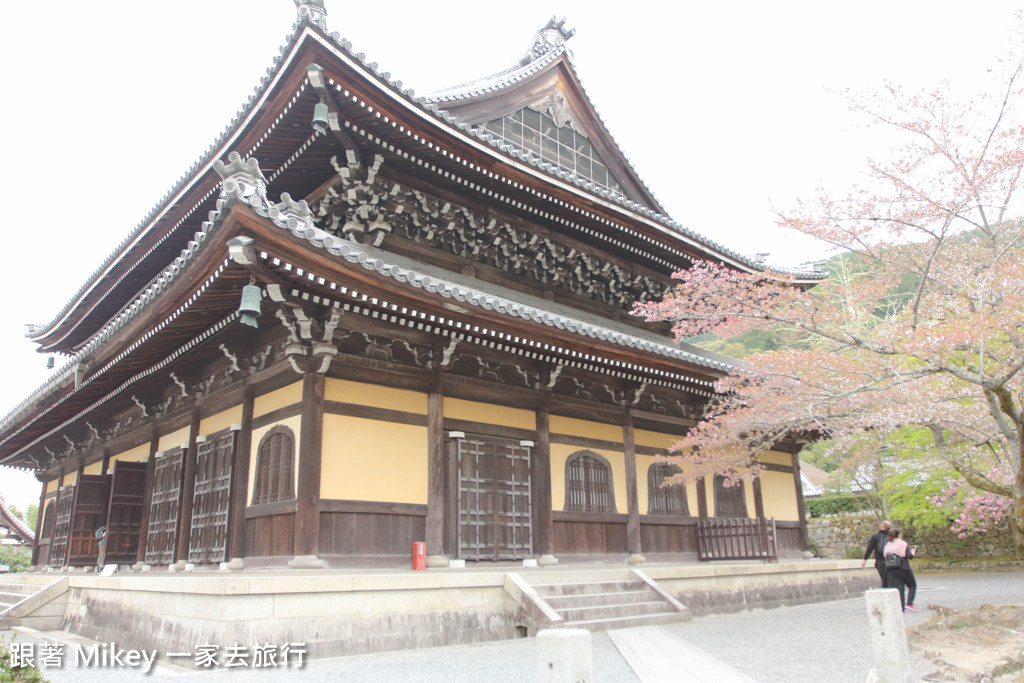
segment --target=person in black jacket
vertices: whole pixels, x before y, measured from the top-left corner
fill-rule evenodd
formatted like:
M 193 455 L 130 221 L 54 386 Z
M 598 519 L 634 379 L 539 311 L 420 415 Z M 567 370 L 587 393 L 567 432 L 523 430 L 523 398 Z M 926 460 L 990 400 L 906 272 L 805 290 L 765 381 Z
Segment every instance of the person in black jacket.
M 862 569 L 866 566 L 866 562 L 873 551 L 875 557 L 874 562 L 876 570 L 880 576 L 882 589 L 886 587 L 886 571 L 884 559 L 884 548 L 888 541 L 888 534 L 891 524 L 889 521 L 881 521 L 880 530 L 874 533 L 869 539 L 862 563 Z

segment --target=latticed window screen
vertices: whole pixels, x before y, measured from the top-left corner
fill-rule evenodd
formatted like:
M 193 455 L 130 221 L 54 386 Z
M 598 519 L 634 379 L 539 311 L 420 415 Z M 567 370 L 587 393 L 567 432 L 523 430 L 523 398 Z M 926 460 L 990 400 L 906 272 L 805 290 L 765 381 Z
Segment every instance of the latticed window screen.
M 499 136 L 519 149 L 530 151 L 544 160 L 604 188 L 621 195 L 621 187 L 604 164 L 586 136 L 567 125 L 559 126 L 550 115 L 525 107 L 504 117 L 487 122 L 484 127 L 487 131 Z
M 648 471 L 648 514 L 657 515 L 665 515 L 688 516 L 689 512 L 686 489 L 685 485 L 662 486 L 664 481 L 680 472 L 677 466 L 662 463 L 651 465 Z
M 734 486 L 725 487 L 725 478 L 717 474 L 714 479 L 715 517 L 748 517 L 743 483 L 741 482 Z
M 615 508 L 611 480 L 610 468 L 607 462 L 595 454 L 584 453 L 571 456 L 567 463 L 566 484 L 566 511 L 597 512 L 614 512 Z
M 259 447 L 252 505 L 254 505 L 294 499 L 294 442 L 291 430 L 283 427 L 275 427 L 262 440 Z

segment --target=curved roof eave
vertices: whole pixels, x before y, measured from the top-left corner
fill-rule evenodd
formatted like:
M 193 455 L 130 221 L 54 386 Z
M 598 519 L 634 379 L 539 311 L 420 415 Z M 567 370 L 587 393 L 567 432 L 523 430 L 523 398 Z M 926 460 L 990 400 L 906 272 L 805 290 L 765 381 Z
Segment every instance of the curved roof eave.
M 131 233 L 119 244 L 53 319 L 45 325 L 31 325 L 27 336 L 35 341 L 44 338 L 69 318 L 82 300 L 98 285 L 102 278 L 121 264 L 127 252 L 155 227 L 159 220 L 192 185 L 195 181 L 210 171 L 214 162 L 221 157 L 260 111 L 258 106 L 281 78 L 303 38 L 308 37 L 321 43 L 335 55 L 377 81 L 392 98 L 425 119 L 444 124 L 470 144 L 502 160 L 527 169 L 540 180 L 559 184 L 577 195 L 585 191 L 585 196 L 619 212 L 624 212 L 655 228 L 669 239 L 681 239 L 695 247 L 738 268 L 752 272 L 763 272 L 766 266 L 679 224 L 666 215 L 653 211 L 563 171 L 529 153 L 515 149 L 487 133 L 462 123 L 444 111 L 427 97 L 417 97 L 412 89 L 406 89 L 400 80 L 393 80 L 388 72 L 379 71 L 377 63 L 366 61 L 365 55 L 353 52 L 352 45 L 335 32 L 325 36 L 314 23 L 301 18 L 294 25 L 272 66 L 260 85 L 221 135 L 164 196 Z M 825 276 L 821 274 L 773 268 L 773 272 L 797 277 L 798 282 L 814 283 Z

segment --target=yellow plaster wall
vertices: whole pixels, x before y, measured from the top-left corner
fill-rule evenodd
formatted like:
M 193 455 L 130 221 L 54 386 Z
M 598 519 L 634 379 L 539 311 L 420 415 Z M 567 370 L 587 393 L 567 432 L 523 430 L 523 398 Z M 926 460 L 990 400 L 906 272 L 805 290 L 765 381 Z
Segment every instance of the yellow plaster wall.
M 744 480 L 743 485 L 746 504 L 747 516 L 752 518 L 756 516 L 755 498 L 752 481 Z M 764 500 L 763 481 L 762 483 L 762 500 Z
M 762 474 L 762 495 L 765 516 L 769 518 L 773 517 L 777 520 L 787 520 L 794 521 L 799 519 L 795 485 L 792 474 L 777 472 L 767 471 Z
M 242 419 L 242 407 L 239 405 L 227 410 L 213 415 L 201 420 L 198 435 L 207 436 L 228 428 L 233 424 L 240 424 Z
M 715 504 L 714 489 L 713 476 L 706 476 L 704 479 L 704 487 L 707 503 L 708 517 L 715 517 Z
M 626 495 L 625 474 L 625 458 L 622 452 L 560 444 L 550 444 L 552 491 L 552 510 L 560 511 L 565 508 L 565 473 L 566 463 L 570 455 L 581 450 L 588 450 L 599 454 L 608 460 L 611 467 L 613 491 L 617 512 L 624 513 L 628 511 Z
M 64 479 L 64 486 L 74 485 L 77 481 L 78 475 L 77 470 L 65 474 Z
M 83 475 L 95 475 L 102 474 L 102 460 L 96 462 L 86 466 L 83 470 Z
M 650 494 L 648 488 L 648 471 L 650 466 L 654 460 L 654 456 L 650 456 L 637 454 L 635 457 L 636 461 L 637 482 L 638 492 L 638 508 L 640 514 L 646 514 L 648 509 Z
M 427 411 L 427 394 L 411 391 L 370 384 L 360 383 L 344 380 L 327 378 L 325 388 L 325 399 L 329 400 L 401 411 L 425 415 Z
M 184 427 L 176 431 L 160 437 L 157 450 L 161 452 L 169 450 L 179 446 L 184 447 L 188 447 L 190 427 Z
M 258 465 L 258 451 L 260 442 L 265 434 L 274 427 L 280 425 L 290 428 L 294 436 L 293 447 L 293 470 L 295 477 L 293 484 L 293 492 L 297 493 L 297 485 L 300 474 L 298 452 L 301 434 L 300 427 L 302 417 L 297 415 L 272 424 L 261 427 L 252 431 L 248 484 L 246 496 L 246 505 L 251 505 L 256 472 Z
M 668 450 L 680 437 L 673 435 L 666 434 L 644 430 L 634 429 L 634 441 L 637 445 Z
M 759 462 L 776 464 L 786 466 L 792 466 L 792 456 L 788 453 L 784 453 L 776 451 L 769 451 L 761 454 L 758 458 Z
M 536 430 L 536 414 L 532 411 L 445 397 L 443 401 L 443 417 L 532 430 Z
M 59 486 L 59 477 L 54 479 L 53 479 L 46 482 L 46 494 L 49 494 L 53 492 L 58 490 Z
M 321 498 L 421 504 L 426 504 L 428 484 L 427 461 L 428 434 L 425 426 L 408 425 L 375 420 L 335 415 L 325 415 L 321 487 Z
M 552 434 L 563 434 L 591 438 L 619 443 L 623 442 L 623 431 L 621 425 L 612 425 L 559 416 L 551 415 L 549 429 Z
M 111 457 L 111 469 L 115 461 L 132 462 L 138 462 L 148 457 L 150 445 L 147 443 L 117 454 Z
M 288 386 L 254 398 L 254 417 L 262 416 L 275 410 L 299 403 L 301 403 L 302 393 L 302 382 L 298 381 Z

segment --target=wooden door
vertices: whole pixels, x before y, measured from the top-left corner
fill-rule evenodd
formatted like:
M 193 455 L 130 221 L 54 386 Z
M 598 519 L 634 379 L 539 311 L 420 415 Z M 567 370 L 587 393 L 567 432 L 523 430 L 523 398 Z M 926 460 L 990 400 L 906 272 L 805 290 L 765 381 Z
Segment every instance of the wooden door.
M 82 475 L 75 484 L 76 492 L 72 509 L 68 550 L 68 564 L 74 566 L 93 566 L 97 563 L 99 552 L 99 541 L 96 537 L 96 531 L 106 524 L 111 482 L 111 475 Z
M 51 545 L 54 533 L 56 522 L 56 513 L 57 505 L 56 500 L 52 500 L 46 504 L 40 536 L 36 544 L 38 550 L 37 561 L 38 566 L 45 566 L 49 564 Z
M 530 448 L 515 441 L 481 436 L 470 436 L 456 441 L 458 469 L 459 502 L 458 521 L 458 551 L 461 558 L 477 560 L 516 560 L 532 555 L 532 524 L 530 468 Z
M 175 561 L 175 555 L 180 504 L 184 450 L 179 447 L 168 451 L 156 460 L 154 476 L 153 492 L 151 498 L 149 524 L 147 537 L 145 563 L 155 565 L 169 565 Z
M 189 561 L 195 563 L 217 563 L 226 561 L 229 523 L 230 499 L 236 432 L 232 431 L 220 436 L 211 437 L 198 445 Z
M 116 461 L 114 465 L 107 522 L 105 563 L 131 564 L 137 561 L 137 554 L 145 491 L 146 463 Z
M 73 509 L 75 486 L 71 485 L 60 490 L 57 497 L 56 518 L 50 549 L 48 564 L 54 567 L 64 567 L 67 562 L 67 553 L 71 519 Z

